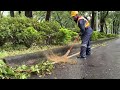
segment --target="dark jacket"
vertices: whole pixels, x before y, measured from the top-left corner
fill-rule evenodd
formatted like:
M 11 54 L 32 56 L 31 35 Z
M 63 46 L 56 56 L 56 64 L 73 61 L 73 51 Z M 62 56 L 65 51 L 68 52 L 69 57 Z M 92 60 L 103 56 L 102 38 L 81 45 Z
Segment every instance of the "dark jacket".
M 86 21 L 82 19 L 78 21 L 78 25 L 80 29 L 81 34 L 84 34 L 85 30 L 85 25 Z
M 85 28 L 85 23 L 87 22 L 83 19 L 82 19 L 78 21 L 78 25 L 80 29 L 80 35 L 89 34 L 93 33 L 92 32 L 92 28 L 90 26 L 87 28 Z

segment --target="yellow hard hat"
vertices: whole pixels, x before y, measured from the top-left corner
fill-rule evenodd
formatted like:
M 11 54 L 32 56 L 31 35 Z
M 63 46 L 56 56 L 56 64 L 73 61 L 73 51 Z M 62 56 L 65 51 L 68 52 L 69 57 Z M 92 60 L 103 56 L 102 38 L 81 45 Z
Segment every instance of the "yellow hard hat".
M 77 15 L 78 13 L 78 11 L 71 11 L 71 15 L 72 17 Z

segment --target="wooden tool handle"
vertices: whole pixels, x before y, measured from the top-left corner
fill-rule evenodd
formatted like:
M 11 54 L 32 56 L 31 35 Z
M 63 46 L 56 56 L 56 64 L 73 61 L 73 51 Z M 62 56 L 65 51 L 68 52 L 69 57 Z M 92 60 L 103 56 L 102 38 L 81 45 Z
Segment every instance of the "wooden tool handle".
M 78 41 L 79 37 L 79 36 L 75 38 L 74 43 L 75 43 Z M 73 49 L 74 44 L 70 47 L 69 51 L 70 50 L 71 52 L 72 47 Z

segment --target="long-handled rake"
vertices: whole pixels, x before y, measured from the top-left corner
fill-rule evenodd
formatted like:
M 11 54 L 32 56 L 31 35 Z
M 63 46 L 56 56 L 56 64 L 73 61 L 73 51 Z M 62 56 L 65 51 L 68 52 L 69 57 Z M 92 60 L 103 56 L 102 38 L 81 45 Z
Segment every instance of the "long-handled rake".
M 76 43 L 79 39 L 79 34 L 75 39 L 73 44 L 63 56 L 59 56 L 54 54 L 53 52 L 50 53 L 52 54 L 47 56 L 48 60 L 50 60 L 54 62 L 54 63 L 65 62 L 69 62 L 68 59 L 69 58 L 71 57 L 68 57 L 68 56 L 72 49 L 74 45 L 74 43 Z

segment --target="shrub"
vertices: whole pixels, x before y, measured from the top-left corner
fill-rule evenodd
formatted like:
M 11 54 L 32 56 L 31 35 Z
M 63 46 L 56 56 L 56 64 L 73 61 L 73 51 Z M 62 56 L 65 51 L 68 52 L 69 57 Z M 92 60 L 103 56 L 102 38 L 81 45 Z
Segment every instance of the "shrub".
M 35 33 L 37 33 L 35 29 L 33 28 L 31 23 L 32 21 L 33 20 L 28 18 L 22 17 L 18 17 L 20 18 L 10 18 L 9 23 L 10 24 L 9 27 L 11 31 L 11 35 L 10 40 L 13 44 L 15 46 L 18 44 L 22 44 L 28 47 L 30 47 L 34 41 L 33 42 L 33 38 L 35 41 L 34 36 L 35 38 Z
M 68 42 L 71 42 L 80 30 L 79 27 L 75 26 L 75 28 L 69 29 L 65 28 L 61 28 L 60 24 L 58 22 L 54 21 L 49 21 L 51 22 L 46 21 L 42 22 L 37 22 L 37 20 L 36 19 L 32 19 L 24 17 L 4 17 L 0 19 L 0 46 L 2 46 L 9 42 L 11 45 L 11 42 L 13 46 L 21 45 L 21 44 L 29 48 L 33 44 L 41 44 L 39 45 L 52 44 L 56 45 L 59 44 L 68 44 Z M 92 35 L 92 40 L 98 40 L 100 38 L 110 37 L 114 37 L 117 35 L 108 34 L 107 36 L 105 33 L 101 33 L 97 31 L 94 31 Z
M 98 31 L 93 31 L 93 33 L 91 39 L 94 41 L 102 38 L 106 38 L 106 34 Z
M 32 44 L 36 42 L 39 38 L 40 37 L 38 31 L 36 31 L 33 27 L 29 27 L 25 29 L 23 31 L 17 35 L 19 42 L 19 43 L 23 43 L 25 46 L 29 48 L 29 46 L 30 48 Z
M 8 37 L 9 38 L 11 33 L 9 27 L 6 27 L 9 25 L 8 20 L 7 18 L 1 18 L 0 21 L 0 46 L 2 46 L 8 41 Z
M 6 30 L 0 28 L 0 46 L 2 46 L 6 43 L 8 36 L 9 31 L 8 30 L 4 31 Z
M 103 38 L 107 38 L 116 37 L 118 35 L 112 34 L 106 34 L 101 32 L 95 31 L 94 30 L 91 38 L 93 41 Z
M 31 19 L 24 17 L 13 17 L 15 18 L 9 17 L 5 17 L 0 19 L 0 46 L 4 45 L 7 42 L 12 42 L 12 43 L 15 47 L 18 44 L 22 44 L 28 47 L 29 47 L 33 44 L 32 43 L 36 42 L 38 44 L 51 44 L 55 43 L 56 36 L 56 33 L 60 32 L 59 31 L 60 27 L 59 23 L 55 22 L 49 22 L 43 21 L 45 22 L 40 22 L 40 23 L 35 20 L 36 19 Z
M 69 29 L 75 32 L 80 33 L 80 28 L 77 26 L 74 27 L 76 28 L 71 28 Z
M 109 38 L 118 36 L 114 34 L 107 34 L 106 36 Z
M 99 32 L 97 31 L 93 31 L 91 39 L 93 40 L 91 41 L 98 40 L 98 38 Z
M 41 37 L 42 43 L 49 44 L 55 44 L 56 42 L 57 33 L 58 33 L 60 28 L 61 28 L 60 24 L 56 22 L 51 22 L 43 21 L 45 22 L 40 22 L 39 26 L 37 27 L 39 32 L 42 37 L 42 39 Z
M 106 38 L 106 34 L 103 32 L 98 32 L 99 34 L 98 35 L 98 39 L 102 38 Z
M 76 37 L 77 33 L 71 30 L 65 28 L 61 28 L 58 33 L 57 38 L 57 42 L 55 43 L 60 44 L 66 44 L 71 41 L 74 37 L 75 35 Z
M 25 17 L 18 17 L 20 18 L 13 17 L 15 18 L 9 17 L 3 17 L 5 18 L 1 18 L 0 21 L 0 46 L 4 45 L 6 42 L 12 42 L 13 45 L 22 44 L 28 47 L 30 47 L 31 44 L 35 41 L 37 36 L 38 36 L 37 33 L 37 32 L 33 27 L 33 22 L 35 22 L 35 21 L 34 19 L 30 19 Z

